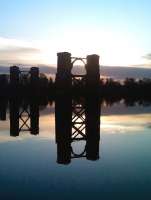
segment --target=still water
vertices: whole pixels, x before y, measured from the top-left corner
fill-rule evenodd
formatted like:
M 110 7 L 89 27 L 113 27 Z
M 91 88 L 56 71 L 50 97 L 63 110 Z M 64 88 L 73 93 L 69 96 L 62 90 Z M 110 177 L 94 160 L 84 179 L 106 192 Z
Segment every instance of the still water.
M 98 152 L 98 159 L 87 159 L 84 155 L 80 156 L 73 156 L 68 164 L 58 163 L 58 159 L 55 129 L 55 104 L 49 105 L 45 107 L 40 107 L 39 124 L 39 135 L 31 135 L 30 132 L 20 132 L 18 137 L 14 137 L 10 136 L 10 114 L 8 109 L 5 121 L 0 121 L 0 199 L 4 200 L 11 199 L 19 200 L 30 199 L 51 199 L 55 200 L 64 199 L 136 199 L 151 199 L 151 106 L 136 105 L 127 107 L 122 102 L 114 103 L 111 107 L 104 104 L 101 106 L 100 119 L 100 136 Z M 76 153 L 74 155 L 81 155 L 85 146 L 85 142 L 81 140 L 73 142 L 72 147 Z

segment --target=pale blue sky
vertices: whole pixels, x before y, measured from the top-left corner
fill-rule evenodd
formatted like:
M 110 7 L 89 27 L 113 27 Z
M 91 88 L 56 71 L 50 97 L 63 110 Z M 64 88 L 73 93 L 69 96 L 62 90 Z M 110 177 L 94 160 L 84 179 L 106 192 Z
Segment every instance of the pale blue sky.
M 144 62 L 141 57 L 146 54 L 151 52 L 151 11 L 151 0 L 95 0 L 59 0 L 0 0 L 0 61 L 5 63 L 8 59 L 8 63 L 29 61 L 27 63 L 33 62 L 34 63 L 48 63 L 52 64 L 56 62 L 56 51 L 71 51 L 74 55 L 83 56 L 90 53 L 98 53 L 101 57 L 102 64 L 111 65 L 123 65 L 140 64 Z M 25 53 L 18 53 L 18 49 L 23 47 L 23 49 L 27 48 Z M 8 55 L 7 53 L 7 49 L 9 49 Z

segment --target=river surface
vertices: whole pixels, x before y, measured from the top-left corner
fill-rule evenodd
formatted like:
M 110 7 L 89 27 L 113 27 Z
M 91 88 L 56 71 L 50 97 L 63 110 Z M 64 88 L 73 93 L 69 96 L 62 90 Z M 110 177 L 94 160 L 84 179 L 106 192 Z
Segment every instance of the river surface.
M 102 105 L 100 117 L 100 134 L 98 159 L 94 160 L 90 160 L 83 156 L 73 156 L 68 164 L 64 164 L 58 163 L 56 138 L 55 133 L 55 104 L 40 108 L 39 125 L 39 135 L 31 135 L 29 131 L 24 132 L 20 132 L 19 136 L 15 137 L 10 136 L 10 131 L 9 110 L 7 110 L 6 121 L 0 121 L 0 199 L 5 200 L 22 200 L 26 199 L 41 200 L 45 200 L 50 199 L 54 200 L 91 199 L 146 199 L 151 199 L 151 106 L 147 105 L 140 105 L 126 106 L 121 102 L 112 104 L 112 106 Z M 79 141 L 72 144 L 73 148 L 77 155 L 81 155 L 85 146 L 85 141 Z

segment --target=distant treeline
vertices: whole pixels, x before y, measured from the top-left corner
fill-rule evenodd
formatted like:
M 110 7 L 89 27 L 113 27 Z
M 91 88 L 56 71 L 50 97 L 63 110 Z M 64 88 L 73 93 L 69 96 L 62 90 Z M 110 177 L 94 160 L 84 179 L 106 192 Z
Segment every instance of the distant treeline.
M 19 96 L 23 97 L 34 96 L 34 95 L 38 97 L 47 96 L 51 93 L 52 94 L 53 89 L 54 85 L 53 81 L 51 77 L 49 78 L 44 74 L 40 74 L 38 80 L 39 81 L 33 82 L 31 81 L 30 77 L 25 74 L 25 75 L 20 76 L 19 80 L 17 84 L 13 83 L 11 83 L 10 78 L 10 76 L 8 75 L 1 74 L 0 77 L 0 96 L 6 96 L 10 97 L 15 96 Z
M 151 96 L 150 92 L 151 88 L 151 79 L 145 78 L 141 79 L 127 78 L 123 81 L 122 82 L 114 80 L 115 79 L 108 78 L 110 79 L 100 79 L 100 85 L 99 90 L 103 96 L 120 96 L 125 97 L 125 98 L 129 96 L 134 97 L 142 97 L 140 96 L 146 97 L 144 96 L 148 97 Z
M 145 78 L 141 79 L 127 78 L 123 81 L 119 81 L 109 78 L 101 78 L 97 89 L 98 95 L 99 95 L 103 98 L 113 98 L 118 99 L 122 98 L 126 99 L 127 98 L 141 99 L 147 98 L 147 99 L 151 97 L 151 79 Z M 30 80 L 30 78 L 26 75 L 22 75 L 19 80 L 19 84 L 15 85 L 16 84 L 11 84 L 10 80 L 10 76 L 8 75 L 1 74 L 0 77 L 0 96 L 9 96 L 9 97 L 17 95 L 20 96 L 40 96 L 38 97 L 47 96 L 54 96 L 58 93 L 57 89 L 56 84 L 50 76 L 49 78 L 44 74 L 40 74 L 39 77 L 38 81 L 33 84 Z M 89 92 L 89 88 L 86 88 L 83 81 L 81 81 L 81 84 L 73 85 L 71 89 L 71 93 L 74 95 L 83 94 Z

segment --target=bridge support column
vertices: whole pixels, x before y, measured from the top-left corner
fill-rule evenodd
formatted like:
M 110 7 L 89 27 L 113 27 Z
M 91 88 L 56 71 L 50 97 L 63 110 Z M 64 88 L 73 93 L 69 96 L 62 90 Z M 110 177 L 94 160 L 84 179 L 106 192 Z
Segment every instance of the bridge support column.
M 58 57 L 57 66 L 56 82 L 56 88 L 63 92 L 68 91 L 71 89 L 72 83 L 71 71 L 72 67 L 71 60 L 71 54 L 67 52 L 62 52 L 57 54 Z
M 6 99 L 2 99 L 1 101 L 0 99 L 0 120 L 5 121 L 6 119 L 7 105 L 7 100 Z
M 19 67 L 15 66 L 11 66 L 13 67 L 10 67 L 10 83 L 14 85 L 17 85 L 19 82 L 19 74 L 20 72 Z
M 10 96 L 16 96 L 19 91 L 19 76 L 20 72 L 19 67 L 15 66 L 11 66 L 13 67 L 10 67 L 10 89 L 9 93 L 10 91 Z
M 10 136 L 14 136 L 13 137 L 19 136 L 19 104 L 18 100 L 14 100 L 14 99 L 10 101 L 9 104 L 10 108 L 9 106 L 10 112 Z
M 30 131 L 32 135 L 38 135 L 39 133 L 39 104 L 35 101 L 31 103 L 30 106 L 30 129 L 31 129 Z
M 8 93 L 6 92 L 8 92 L 7 89 L 8 84 L 7 75 L 3 74 L 1 74 L 0 77 L 0 97 L 6 97 Z
M 55 120 L 56 134 L 57 152 L 57 162 L 61 164 L 69 164 L 71 161 L 71 146 L 72 128 L 72 99 L 70 96 L 58 95 L 57 96 L 55 102 Z
M 39 69 L 36 67 L 32 67 L 30 71 L 31 77 L 30 76 L 30 80 L 31 88 L 30 86 L 31 94 L 33 94 L 38 95 L 39 91 Z
M 95 92 L 98 91 L 100 78 L 99 62 L 99 56 L 95 54 L 91 55 L 88 55 L 87 57 L 86 72 L 87 72 L 86 77 L 86 90 L 91 92 Z
M 85 108 L 86 116 L 86 133 L 87 137 L 86 150 L 86 156 L 88 160 L 95 160 L 99 159 L 99 150 L 100 132 L 100 109 L 100 103 L 99 98 L 96 94 L 95 98 L 93 95 L 92 97 L 90 96 L 86 98 Z

